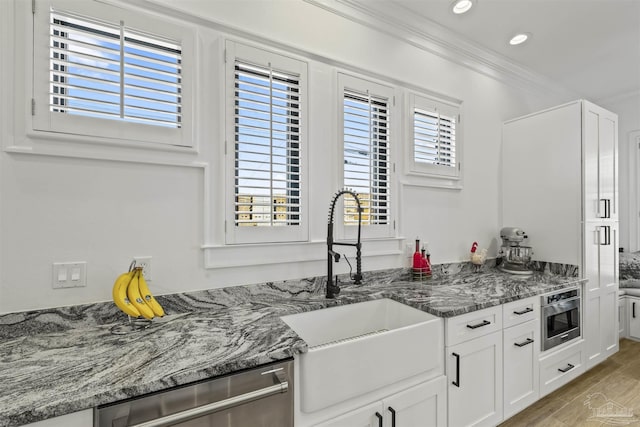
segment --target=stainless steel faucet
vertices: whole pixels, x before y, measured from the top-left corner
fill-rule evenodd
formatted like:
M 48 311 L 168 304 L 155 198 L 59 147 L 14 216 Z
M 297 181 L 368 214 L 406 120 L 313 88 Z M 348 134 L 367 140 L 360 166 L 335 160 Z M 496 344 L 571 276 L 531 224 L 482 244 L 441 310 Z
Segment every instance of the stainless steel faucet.
M 356 247 L 356 265 L 357 271 L 353 278 L 355 284 L 361 284 L 362 280 L 361 263 L 361 228 L 362 210 L 360 201 L 357 194 L 351 190 L 345 189 L 336 193 L 332 200 L 329 212 L 327 240 L 328 259 L 327 270 L 327 279 L 326 298 L 335 298 L 340 292 L 337 275 L 334 284 L 333 275 L 333 262 L 339 262 L 341 255 L 333 250 L 333 245 L 348 246 Z M 333 223 L 335 206 L 339 197 L 345 194 L 350 194 L 355 200 L 357 205 L 358 219 L 357 243 L 338 242 L 334 242 L 333 237 Z

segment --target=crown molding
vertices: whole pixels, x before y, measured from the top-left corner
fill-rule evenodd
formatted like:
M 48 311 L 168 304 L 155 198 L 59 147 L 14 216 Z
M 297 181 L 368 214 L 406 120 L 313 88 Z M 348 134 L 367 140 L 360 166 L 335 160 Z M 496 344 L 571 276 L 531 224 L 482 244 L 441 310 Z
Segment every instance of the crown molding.
M 575 98 L 576 94 L 549 78 L 520 65 L 497 53 L 474 43 L 434 21 L 417 15 L 400 4 L 394 1 L 338 0 L 302 0 L 308 3 L 352 21 L 377 30 L 425 51 L 513 86 L 540 94 L 556 96 L 565 99 Z
M 624 102 L 636 98 L 640 104 L 640 89 L 636 89 L 638 90 L 633 90 L 627 91 L 617 94 L 598 99 L 595 103 L 602 104 L 614 104 L 620 102 Z

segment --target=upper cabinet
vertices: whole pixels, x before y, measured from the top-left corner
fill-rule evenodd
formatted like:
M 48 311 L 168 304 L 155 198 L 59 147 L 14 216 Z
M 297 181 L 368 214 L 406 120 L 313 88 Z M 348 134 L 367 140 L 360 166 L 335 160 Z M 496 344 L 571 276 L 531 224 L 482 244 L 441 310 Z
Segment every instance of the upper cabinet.
M 583 106 L 583 118 L 584 170 L 584 179 L 585 221 L 590 221 L 603 219 L 614 221 L 618 219 L 618 159 L 617 116 L 610 112 L 589 102 L 584 101 Z
M 528 234 L 528 244 L 533 247 L 534 259 L 582 266 L 584 255 L 584 223 L 592 221 L 603 222 L 618 221 L 617 116 L 587 101 L 576 101 L 508 121 L 503 125 L 502 170 L 502 226 L 513 226 L 523 228 Z

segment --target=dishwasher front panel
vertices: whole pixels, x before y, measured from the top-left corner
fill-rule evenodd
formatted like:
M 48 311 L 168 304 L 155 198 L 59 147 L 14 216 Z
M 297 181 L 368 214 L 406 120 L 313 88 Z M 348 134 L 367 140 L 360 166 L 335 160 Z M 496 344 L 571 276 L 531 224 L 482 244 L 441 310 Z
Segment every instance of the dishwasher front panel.
M 94 427 L 162 427 L 167 426 L 192 427 L 293 427 L 293 360 L 263 366 L 249 370 L 148 395 L 96 408 L 94 416 Z

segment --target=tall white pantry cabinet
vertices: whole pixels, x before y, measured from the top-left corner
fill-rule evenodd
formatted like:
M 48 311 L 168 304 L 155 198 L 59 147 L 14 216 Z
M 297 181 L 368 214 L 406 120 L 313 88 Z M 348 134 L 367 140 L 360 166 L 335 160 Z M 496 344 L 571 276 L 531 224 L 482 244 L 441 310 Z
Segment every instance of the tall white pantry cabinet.
M 579 266 L 581 276 L 588 279 L 583 295 L 582 328 L 586 358 L 585 363 L 587 370 L 618 351 L 618 173 L 618 116 L 583 99 L 505 122 L 503 126 L 502 171 L 502 225 L 522 228 L 528 235 L 528 245 L 532 246 L 534 260 L 571 264 Z

